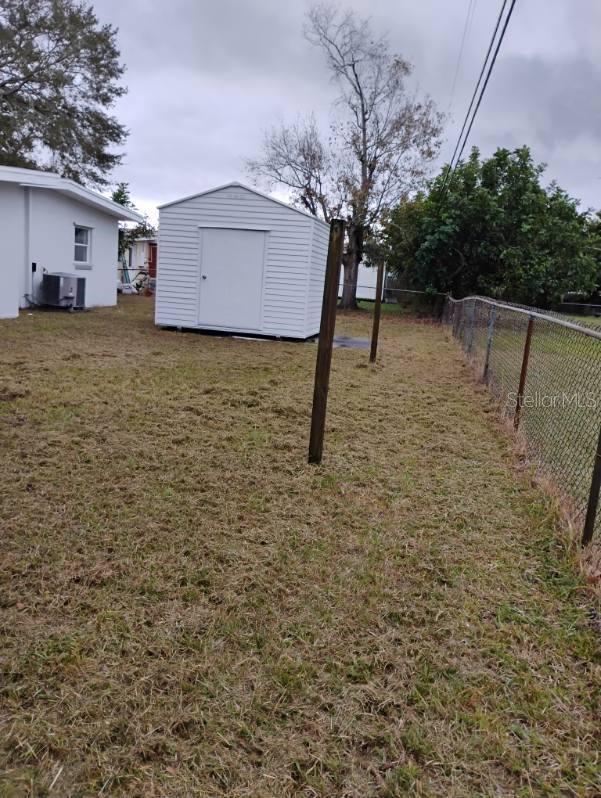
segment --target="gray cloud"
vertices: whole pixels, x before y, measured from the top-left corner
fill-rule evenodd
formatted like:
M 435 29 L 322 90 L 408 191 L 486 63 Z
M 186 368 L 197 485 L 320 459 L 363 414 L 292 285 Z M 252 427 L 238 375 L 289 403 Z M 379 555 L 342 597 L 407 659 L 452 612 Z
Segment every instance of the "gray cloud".
M 257 153 L 265 127 L 313 110 L 325 128 L 335 93 L 322 60 L 301 35 L 306 2 L 283 3 L 279 0 L 174 0 L 168 3 L 150 3 L 145 0 L 94 0 L 99 19 L 117 25 L 129 92 L 119 103 L 115 112 L 130 130 L 125 159 L 114 178 L 129 181 L 134 197 L 144 208 L 233 179 L 245 179 L 244 159 Z M 487 155 L 498 146 L 531 145 L 535 160 L 548 162 L 547 179 L 557 179 L 566 190 L 582 199 L 584 205 L 601 206 L 600 104 L 601 60 L 598 37 L 601 26 L 601 2 L 581 0 L 577 3 L 550 3 L 545 0 L 519 1 L 470 140 Z M 477 3 L 452 102 L 450 93 L 468 0 L 348 0 L 347 6 L 371 16 L 375 30 L 388 33 L 393 46 L 415 65 L 412 88 L 430 94 L 442 110 L 451 112 L 440 162 L 450 157 L 482 61 L 498 9 L 498 3 Z

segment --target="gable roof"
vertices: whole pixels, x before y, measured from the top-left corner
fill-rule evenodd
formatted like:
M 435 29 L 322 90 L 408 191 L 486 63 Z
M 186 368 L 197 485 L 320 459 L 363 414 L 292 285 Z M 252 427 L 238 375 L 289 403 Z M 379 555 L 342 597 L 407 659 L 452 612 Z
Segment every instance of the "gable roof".
M 211 194 L 222 190 L 226 188 L 241 188 L 252 193 L 302 215 L 310 219 L 313 219 L 325 225 L 327 223 L 320 219 L 300 209 L 288 204 L 254 188 L 246 185 L 238 181 L 233 181 L 210 189 L 193 194 L 185 196 L 181 198 L 158 206 L 159 210 L 165 208 L 193 199 Z
M 0 182 L 14 183 L 24 187 L 53 190 L 85 204 L 92 206 L 119 220 L 142 222 L 143 218 L 140 214 L 113 201 L 96 192 L 89 189 L 71 180 L 61 177 L 56 173 L 9 166 L 0 166 Z

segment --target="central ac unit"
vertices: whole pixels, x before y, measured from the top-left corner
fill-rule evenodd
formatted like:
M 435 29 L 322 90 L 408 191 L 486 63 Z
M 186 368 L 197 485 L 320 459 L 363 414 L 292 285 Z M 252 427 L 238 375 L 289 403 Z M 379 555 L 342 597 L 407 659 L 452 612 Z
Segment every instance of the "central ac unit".
M 74 274 L 59 272 L 53 273 L 45 272 L 42 277 L 41 292 L 41 303 L 47 306 L 71 309 L 79 309 L 85 307 L 85 278 Z

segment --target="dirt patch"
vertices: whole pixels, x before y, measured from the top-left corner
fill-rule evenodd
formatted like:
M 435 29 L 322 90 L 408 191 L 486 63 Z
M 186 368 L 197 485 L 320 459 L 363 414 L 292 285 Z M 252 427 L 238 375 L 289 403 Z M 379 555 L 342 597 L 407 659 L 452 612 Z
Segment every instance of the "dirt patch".
M 0 387 L 0 402 L 11 402 L 20 399 L 24 398 L 28 395 L 28 391 L 18 389 L 14 389 L 4 388 Z

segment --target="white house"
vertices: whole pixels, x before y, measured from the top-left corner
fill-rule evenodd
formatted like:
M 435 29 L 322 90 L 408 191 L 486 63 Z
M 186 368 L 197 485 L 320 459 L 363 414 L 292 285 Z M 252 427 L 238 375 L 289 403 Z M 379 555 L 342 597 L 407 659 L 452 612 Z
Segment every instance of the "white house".
M 127 255 L 126 268 L 130 280 L 132 280 L 141 273 L 148 274 L 149 279 L 153 282 L 156 278 L 157 254 L 157 239 L 154 237 L 142 237 L 134 239 Z
M 118 268 L 118 278 L 119 282 L 118 289 L 128 293 L 133 292 L 132 286 L 144 286 L 154 291 L 156 284 L 157 256 L 157 237 L 140 237 L 133 240 L 131 244 L 123 255 Z
M 160 206 L 159 217 L 158 265 L 155 322 L 160 325 L 305 339 L 318 333 L 319 329 L 329 231 L 328 225 L 312 216 L 240 183 L 231 183 Z
M 0 317 L 17 317 L 19 308 L 38 303 L 43 272 L 66 272 L 86 277 L 85 306 L 115 305 L 116 301 L 116 271 L 118 244 L 118 220 L 142 221 L 138 214 L 70 180 L 62 178 L 54 173 L 3 166 L 0 170 Z
M 356 298 L 359 300 L 375 300 L 376 296 L 377 278 L 377 267 L 360 263 L 358 269 Z M 344 281 L 344 268 L 341 269 L 338 296 L 341 298 Z M 386 278 L 383 283 L 382 292 L 383 299 L 386 285 Z

